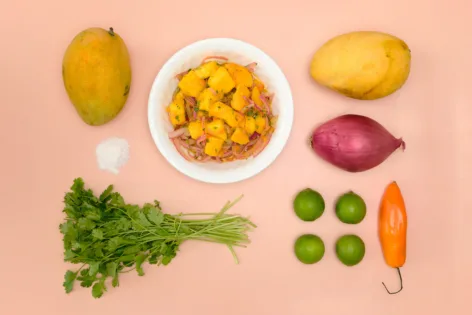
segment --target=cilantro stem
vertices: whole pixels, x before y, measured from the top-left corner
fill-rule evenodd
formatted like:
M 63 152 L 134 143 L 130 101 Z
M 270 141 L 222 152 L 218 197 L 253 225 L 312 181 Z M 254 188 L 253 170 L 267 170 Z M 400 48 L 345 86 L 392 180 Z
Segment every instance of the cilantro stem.
M 236 264 L 239 264 L 239 260 L 232 246 L 228 245 L 227 246 L 232 254 L 233 257 Z

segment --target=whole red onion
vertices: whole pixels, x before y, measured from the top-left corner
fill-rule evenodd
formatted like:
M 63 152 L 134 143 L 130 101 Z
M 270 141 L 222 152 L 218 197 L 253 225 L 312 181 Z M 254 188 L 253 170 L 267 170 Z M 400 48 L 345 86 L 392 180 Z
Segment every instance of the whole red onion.
M 386 129 L 382 125 L 370 118 L 361 115 L 347 114 L 338 117 L 328 121 L 317 127 L 312 136 L 311 141 L 311 145 L 316 154 L 326 161 L 344 170 L 351 172 L 360 172 L 368 170 L 377 166 L 385 160 L 397 149 L 401 146 L 405 150 L 405 143 L 401 138 L 397 139 Z

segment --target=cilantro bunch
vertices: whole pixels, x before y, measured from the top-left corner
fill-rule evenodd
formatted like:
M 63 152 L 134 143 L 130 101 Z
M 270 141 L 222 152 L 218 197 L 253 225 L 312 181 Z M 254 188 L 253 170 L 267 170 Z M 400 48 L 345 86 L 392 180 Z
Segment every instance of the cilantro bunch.
M 100 298 L 107 289 L 107 280 L 111 280 L 111 285 L 116 288 L 119 284 L 119 274 L 135 270 L 140 277 L 144 275 L 143 264 L 168 265 L 176 255 L 180 244 L 186 240 L 195 240 L 219 243 L 227 245 L 237 262 L 237 258 L 233 249 L 234 246 L 246 246 L 249 242 L 247 232 L 256 227 L 249 219 L 225 213 L 241 198 L 232 203 L 227 203 L 219 213 L 213 213 L 172 215 L 163 213 L 158 201 L 140 206 L 126 203 L 118 192 L 113 192 L 112 184 L 98 197 L 89 189 L 85 189 L 82 178 L 76 178 L 69 192 L 65 194 L 63 211 L 66 215 L 65 221 L 60 226 L 60 231 L 63 235 L 64 251 L 64 261 L 82 265 L 77 271 L 67 270 L 63 285 L 67 294 L 72 291 L 75 280 L 79 281 L 82 287 L 92 287 L 92 297 Z

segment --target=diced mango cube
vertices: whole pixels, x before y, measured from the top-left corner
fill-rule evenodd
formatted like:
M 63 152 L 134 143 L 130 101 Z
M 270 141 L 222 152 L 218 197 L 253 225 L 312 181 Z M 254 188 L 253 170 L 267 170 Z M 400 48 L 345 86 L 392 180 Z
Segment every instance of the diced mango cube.
M 174 100 L 167 108 L 168 114 L 169 112 L 169 117 L 171 122 L 174 127 L 180 125 L 184 124 L 186 121 L 185 107 L 182 105 L 177 104 Z
M 204 131 L 203 130 L 202 123 L 199 121 L 194 121 L 189 123 L 188 128 L 191 138 L 196 140 L 197 139 L 202 136 Z
M 243 129 L 238 127 L 235 130 L 231 137 L 231 140 L 236 143 L 243 145 L 248 143 L 249 142 L 249 138 L 245 131 Z
M 181 106 L 185 106 L 185 95 L 181 92 L 183 91 L 179 91 L 179 93 L 178 91 L 174 97 L 174 99 L 173 101 L 177 104 Z
M 244 116 L 238 112 L 234 111 L 231 107 L 223 103 L 218 101 L 211 105 L 210 104 L 209 114 L 210 116 L 222 119 L 230 126 L 234 128 L 235 127 L 239 126 L 244 123 Z
M 255 119 L 251 116 L 246 116 L 245 119 L 245 130 L 250 137 L 255 131 L 256 129 L 256 123 Z
M 224 142 L 225 141 L 217 137 L 209 136 L 208 135 L 204 151 L 207 155 L 216 157 L 217 156 L 218 156 L 220 152 Z
M 245 119 L 243 115 L 242 114 L 231 109 L 231 111 L 225 115 L 224 119 L 228 125 L 234 128 L 239 126 L 243 126 L 244 124 Z
M 258 88 L 260 92 L 264 90 L 265 88 L 264 84 L 258 79 L 256 79 L 258 78 L 254 79 L 254 86 Z
M 207 124 L 205 128 L 205 132 L 210 135 L 217 137 L 223 140 L 227 140 L 227 135 L 225 130 L 224 123 L 221 119 L 216 119 L 211 122 Z
M 232 108 L 227 105 L 219 101 L 214 103 L 209 106 L 209 114 L 210 116 L 222 119 L 224 119 L 231 113 L 232 109 Z
M 252 75 L 248 70 L 247 68 L 237 64 L 231 63 L 226 63 L 225 66 L 229 73 L 233 79 L 236 85 L 243 85 L 247 87 L 252 87 L 253 85 L 253 79 Z
M 211 76 L 217 70 L 219 66 L 216 62 L 217 61 L 209 61 L 211 62 L 207 62 L 201 65 L 195 69 L 195 73 L 198 74 L 196 75 L 202 79 L 205 79 Z
M 235 87 L 235 83 L 225 67 L 220 67 L 209 77 L 208 81 L 208 85 L 212 88 L 218 93 L 222 93 L 225 94 L 229 92 Z
M 260 114 L 256 116 L 255 121 L 256 132 L 260 134 L 264 134 L 263 133 L 266 127 L 266 119 Z
M 260 97 L 260 91 L 258 87 L 256 86 L 255 86 L 252 91 L 252 95 L 251 97 L 255 104 L 262 108 L 263 104 L 263 103 Z
M 184 76 L 180 81 L 178 85 L 180 89 L 183 93 L 184 94 L 188 96 L 197 97 L 206 86 L 206 81 L 198 77 L 194 70 L 191 70 L 191 71 L 184 75 Z
M 240 111 L 246 106 L 248 105 L 248 103 L 245 99 L 250 97 L 250 92 L 249 90 L 246 86 L 242 85 L 238 85 L 236 90 L 231 101 L 231 105 L 235 110 Z
M 202 91 L 197 99 L 199 108 L 199 110 L 202 110 L 209 111 L 209 109 L 210 105 L 217 101 L 221 100 L 222 96 L 221 94 L 216 94 L 212 92 L 210 88 L 206 88 L 206 89 Z

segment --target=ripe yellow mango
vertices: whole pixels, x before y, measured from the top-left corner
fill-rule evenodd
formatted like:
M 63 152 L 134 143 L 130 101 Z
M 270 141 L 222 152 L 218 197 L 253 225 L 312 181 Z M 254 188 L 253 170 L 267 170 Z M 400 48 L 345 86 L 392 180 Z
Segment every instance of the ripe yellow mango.
M 102 125 L 112 120 L 120 113 L 126 102 L 130 91 L 132 74 L 128 50 L 122 38 L 111 28 L 107 30 L 100 28 L 89 28 L 77 34 L 67 48 L 63 57 L 62 68 L 62 73 L 64 85 L 69 98 L 82 120 L 89 125 Z
M 402 87 L 406 81 L 410 72 L 411 54 L 408 46 L 404 41 L 392 35 L 384 33 L 371 31 L 361 31 L 338 35 L 327 42 L 313 55 L 310 67 L 311 76 L 317 83 L 340 93 L 348 97 L 363 100 L 371 100 L 384 97 L 393 93 Z

